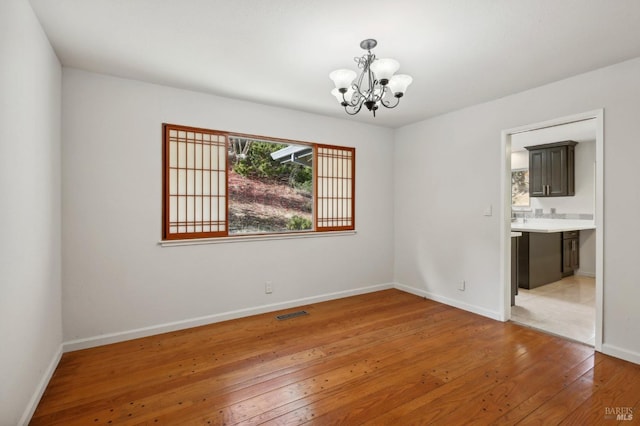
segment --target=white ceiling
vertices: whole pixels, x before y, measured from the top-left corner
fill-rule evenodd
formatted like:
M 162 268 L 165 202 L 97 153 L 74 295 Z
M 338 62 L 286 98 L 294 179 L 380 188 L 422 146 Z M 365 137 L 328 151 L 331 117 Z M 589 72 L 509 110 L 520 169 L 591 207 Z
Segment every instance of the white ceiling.
M 103 73 L 257 102 L 392 127 L 397 127 L 445 112 L 497 98 L 628 59 L 640 56 L 640 1 L 636 0 L 326 0 L 31 0 L 34 9 L 63 65 Z M 356 68 L 352 58 L 362 54 L 359 44 L 365 37 L 378 39 L 377 57 L 393 57 L 402 64 L 399 72 L 413 75 L 414 81 L 397 109 L 379 111 L 375 120 L 367 110 L 348 118 L 330 92 L 333 86 L 327 75 L 336 68 Z

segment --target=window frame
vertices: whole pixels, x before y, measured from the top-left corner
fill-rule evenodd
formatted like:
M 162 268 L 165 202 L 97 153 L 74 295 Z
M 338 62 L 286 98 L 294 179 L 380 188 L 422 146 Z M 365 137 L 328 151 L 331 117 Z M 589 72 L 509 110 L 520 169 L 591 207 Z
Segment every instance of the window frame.
M 356 153 L 354 147 L 339 146 L 248 134 L 180 125 L 163 123 L 162 128 L 163 139 L 162 150 L 162 242 L 169 242 L 225 239 L 262 238 L 289 236 L 293 237 L 297 235 L 304 236 L 339 231 L 355 231 L 355 207 Z M 309 230 L 299 230 L 295 231 L 246 233 L 234 234 L 229 233 L 229 164 L 228 153 L 230 141 L 234 137 L 251 139 L 282 144 L 305 145 L 313 147 L 313 178 L 312 199 L 313 207 L 312 214 L 313 228 Z M 217 135 L 224 137 L 224 230 L 220 231 L 172 233 L 170 219 L 171 198 L 170 189 L 170 173 L 171 167 L 170 134 L 171 130 Z M 318 212 L 320 200 L 318 196 L 319 175 L 318 168 L 318 149 L 342 151 L 346 162 L 350 160 L 348 177 L 340 176 L 333 179 L 346 179 L 349 186 L 347 197 L 323 197 L 344 200 L 351 205 L 347 211 L 351 214 L 344 218 L 336 218 L 335 221 L 347 221 L 347 225 L 335 226 L 319 226 Z M 189 193 L 181 196 L 190 197 Z M 172 196 L 181 197 L 177 193 Z M 204 199 L 205 195 L 200 194 Z

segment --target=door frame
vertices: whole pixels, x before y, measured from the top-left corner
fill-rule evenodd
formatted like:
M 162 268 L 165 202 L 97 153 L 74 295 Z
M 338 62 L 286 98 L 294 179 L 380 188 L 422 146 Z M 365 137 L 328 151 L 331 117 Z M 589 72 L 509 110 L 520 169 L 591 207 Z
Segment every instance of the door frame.
M 515 134 L 587 120 L 595 119 L 596 130 L 595 191 L 596 260 L 595 295 L 595 350 L 601 351 L 603 338 L 603 307 L 604 285 L 604 216 L 604 109 L 595 110 L 504 130 L 501 135 L 501 162 L 502 166 L 501 181 L 502 194 L 500 220 L 501 225 L 500 262 L 501 268 L 500 319 L 507 322 L 511 317 L 510 294 L 511 260 L 510 262 L 511 249 L 511 136 Z

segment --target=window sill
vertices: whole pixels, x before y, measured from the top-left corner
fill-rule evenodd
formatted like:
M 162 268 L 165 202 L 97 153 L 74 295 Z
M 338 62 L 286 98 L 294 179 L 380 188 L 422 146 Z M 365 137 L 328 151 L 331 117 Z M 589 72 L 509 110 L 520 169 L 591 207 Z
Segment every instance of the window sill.
M 226 243 L 231 243 L 253 241 L 280 240 L 291 239 L 307 238 L 326 237 L 348 235 L 354 235 L 358 232 L 354 230 L 352 231 L 338 231 L 316 232 L 292 233 L 264 235 L 248 235 L 244 236 L 240 235 L 229 237 L 207 238 L 198 239 L 164 240 L 157 243 L 162 247 L 182 246 Z

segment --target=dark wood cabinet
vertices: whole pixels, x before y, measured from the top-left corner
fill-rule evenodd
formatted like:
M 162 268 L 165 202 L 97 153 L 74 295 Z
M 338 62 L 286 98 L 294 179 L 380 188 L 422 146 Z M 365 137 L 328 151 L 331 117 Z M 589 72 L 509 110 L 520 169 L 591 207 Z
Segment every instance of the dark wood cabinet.
M 569 232 L 563 232 L 562 245 L 562 255 L 563 259 L 562 264 L 562 273 L 563 277 L 573 275 L 579 266 L 579 231 L 571 231 Z
M 531 289 L 562 279 L 562 233 L 558 232 L 552 233 L 523 232 L 518 245 L 518 285 L 520 288 Z
M 520 237 L 511 237 L 511 306 L 515 306 L 515 297 L 518 293 L 518 249 Z
M 574 141 L 563 141 L 554 143 L 525 147 L 529 152 L 529 189 L 531 197 L 540 197 L 571 196 L 575 195 L 575 146 L 578 143 Z

